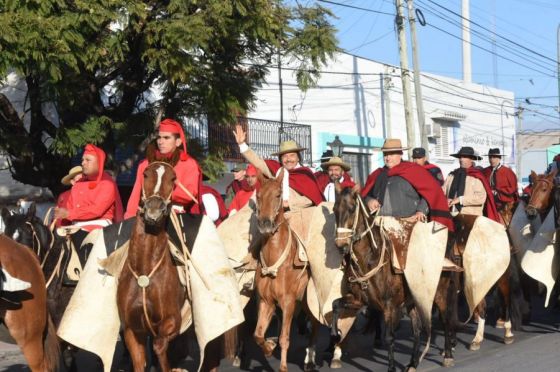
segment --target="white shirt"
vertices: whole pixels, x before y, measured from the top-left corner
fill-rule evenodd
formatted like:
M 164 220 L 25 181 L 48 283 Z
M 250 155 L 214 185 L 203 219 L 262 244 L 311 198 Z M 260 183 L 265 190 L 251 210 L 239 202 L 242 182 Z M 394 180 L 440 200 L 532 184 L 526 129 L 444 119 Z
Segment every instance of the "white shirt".
M 202 200 L 206 213 L 207 216 L 214 222 L 220 217 L 219 208 L 218 204 L 214 195 L 210 194 L 203 194 L 202 196 Z
M 335 200 L 335 186 L 334 182 L 330 182 L 325 188 L 323 193 L 326 201 L 329 202 L 334 202 Z M 344 177 L 342 176 L 339 181 L 340 184 L 344 181 Z

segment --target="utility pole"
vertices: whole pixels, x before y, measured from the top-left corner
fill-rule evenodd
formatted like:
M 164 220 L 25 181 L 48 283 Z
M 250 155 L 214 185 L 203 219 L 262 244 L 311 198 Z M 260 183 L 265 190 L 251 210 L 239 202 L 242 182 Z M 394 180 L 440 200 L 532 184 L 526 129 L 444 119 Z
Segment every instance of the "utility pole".
M 557 66 L 558 90 L 558 99 L 559 103 L 558 110 L 559 116 L 560 114 L 560 25 L 559 23 L 557 30 L 557 62 L 558 68 Z
M 284 132 L 283 108 L 283 88 L 282 75 L 281 58 L 280 49 L 278 49 L 278 74 L 279 80 L 280 102 L 280 122 L 279 139 L 279 143 L 281 143 Z
M 522 144 L 519 140 L 520 137 L 518 135 L 522 132 L 523 128 L 523 108 L 520 102 L 518 106 L 516 115 L 518 119 L 517 122 L 517 129 L 515 137 L 516 151 L 516 168 L 518 179 L 522 179 L 523 175 L 520 173 L 522 172 L 521 167 Z
M 429 154 L 429 147 L 427 135 L 425 127 L 425 120 L 422 96 L 422 91 L 420 79 L 420 66 L 418 56 L 418 50 L 419 46 L 417 41 L 416 32 L 416 25 L 415 12 L 413 2 L 413 0 L 407 0 L 408 8 L 408 13 L 410 28 L 413 58 L 413 59 L 415 94 L 417 114 L 417 118 L 420 131 L 421 145 Z
M 385 88 L 384 93 L 385 102 L 386 106 L 385 108 L 386 116 L 386 138 L 392 138 L 391 117 L 391 98 L 390 93 L 392 86 L 392 82 L 390 74 L 391 74 L 387 65 L 386 67 L 386 74 L 383 83 Z
M 462 0 L 462 33 L 463 43 L 462 47 L 463 55 L 463 80 L 469 83 L 472 81 L 471 58 L 470 31 L 470 21 L 469 0 Z
M 415 129 L 412 112 L 412 104 L 410 88 L 407 50 L 406 35 L 404 24 L 403 5 L 402 0 L 395 0 L 397 15 L 396 20 L 398 32 L 400 63 L 404 107 L 405 111 L 405 119 L 407 131 L 407 147 L 410 147 L 408 154 L 410 160 L 412 153 L 412 148 L 415 147 Z

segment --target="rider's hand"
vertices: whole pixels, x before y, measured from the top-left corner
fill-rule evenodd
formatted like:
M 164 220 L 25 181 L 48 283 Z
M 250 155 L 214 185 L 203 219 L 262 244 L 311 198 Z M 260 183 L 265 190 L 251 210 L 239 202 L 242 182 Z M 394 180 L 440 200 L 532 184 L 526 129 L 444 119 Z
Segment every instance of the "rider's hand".
M 426 222 L 426 215 L 423 213 L 419 211 L 414 215 L 414 219 L 419 222 Z
M 459 198 L 456 198 L 452 199 L 448 199 L 448 206 L 450 207 L 454 205 L 459 204 L 460 200 Z
M 283 200 L 283 208 L 289 208 L 289 201 L 287 200 Z
M 235 131 L 233 131 L 233 134 L 235 138 L 238 145 L 240 145 L 246 142 L 246 134 L 241 125 L 239 124 L 237 124 L 235 128 Z
M 69 213 L 67 209 L 63 208 L 60 208 L 56 207 L 54 213 L 54 218 L 57 219 L 64 219 L 68 217 Z
M 369 208 L 372 213 L 376 211 L 380 208 L 380 204 L 378 200 L 376 199 L 370 199 L 367 203 L 368 208 Z

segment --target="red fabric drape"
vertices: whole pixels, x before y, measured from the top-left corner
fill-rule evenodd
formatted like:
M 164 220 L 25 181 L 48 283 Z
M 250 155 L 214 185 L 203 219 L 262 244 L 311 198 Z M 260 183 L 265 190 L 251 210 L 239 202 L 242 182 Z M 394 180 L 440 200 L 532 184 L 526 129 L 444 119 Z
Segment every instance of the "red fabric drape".
M 314 205 L 319 205 L 324 199 L 316 179 L 312 171 L 306 167 L 302 167 L 294 169 L 288 171 L 289 175 L 289 181 L 290 187 L 300 194 L 307 197 L 312 201 Z M 264 160 L 272 174 L 276 174 L 278 170 L 282 167 L 278 161 L 272 160 Z

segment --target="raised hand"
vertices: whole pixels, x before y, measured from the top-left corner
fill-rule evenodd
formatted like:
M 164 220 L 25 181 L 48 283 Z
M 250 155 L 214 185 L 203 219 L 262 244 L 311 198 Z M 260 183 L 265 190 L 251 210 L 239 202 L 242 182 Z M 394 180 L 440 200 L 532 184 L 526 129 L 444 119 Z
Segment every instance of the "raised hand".
M 241 125 L 237 124 L 235 127 L 235 131 L 233 131 L 233 134 L 236 140 L 237 144 L 241 145 L 241 144 L 246 142 L 246 133 L 243 129 Z

